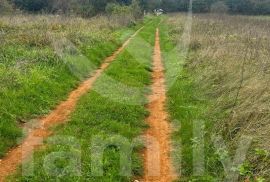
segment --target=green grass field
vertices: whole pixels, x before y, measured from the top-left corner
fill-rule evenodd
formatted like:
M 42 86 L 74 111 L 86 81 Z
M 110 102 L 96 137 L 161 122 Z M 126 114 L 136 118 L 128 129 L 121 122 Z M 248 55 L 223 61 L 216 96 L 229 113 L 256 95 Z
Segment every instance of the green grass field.
M 148 113 L 145 108 L 146 100 L 146 95 L 149 91 L 148 87 L 150 83 L 151 64 L 154 40 L 155 32 L 159 19 L 156 19 L 148 22 L 140 33 L 132 40 L 124 52 L 120 54 L 117 58 L 96 82 L 92 91 L 82 97 L 75 111 L 72 115 L 68 123 L 56 127 L 54 136 L 47 140 L 46 150 L 42 150 L 35 153 L 34 175 L 29 177 L 23 176 L 19 173 L 16 177 L 16 181 L 36 181 L 42 179 L 45 181 L 55 180 L 66 181 L 129 181 L 135 176 L 141 176 L 143 171 L 141 155 L 138 154 L 142 148 L 141 142 L 135 142 L 135 144 L 131 159 L 132 163 L 131 169 L 132 173 L 128 176 L 121 176 L 119 166 L 120 157 L 118 152 L 122 150 L 116 144 L 123 142 L 116 136 L 120 136 L 130 142 L 141 135 L 147 126 L 144 121 Z M 58 157 L 54 164 L 57 168 L 58 173 L 56 177 L 49 175 L 47 168 L 44 168 L 44 158 L 53 153 L 61 155 L 61 152 L 69 153 L 73 155 L 81 155 L 81 177 L 74 177 L 79 167 L 75 165 L 75 168 L 68 168 L 70 159 L 65 157 Z M 96 159 L 91 156 L 91 150 L 94 150 L 93 138 L 98 137 L 104 140 L 109 140 L 116 143 L 109 145 L 104 153 L 103 164 L 104 173 L 101 178 L 95 176 L 90 164 L 94 165 Z M 69 145 L 76 143 L 81 147 L 81 151 Z M 118 86 L 119 83 L 125 85 L 126 90 Z
M 1 87 L 0 92 L 0 157 L 3 157 L 9 148 L 17 144 L 18 139 L 22 136 L 21 125 L 31 120 L 48 113 L 52 109 L 61 101 L 66 98 L 68 93 L 74 89 L 81 81 L 87 77 L 101 64 L 102 60 L 111 54 L 133 33 L 136 27 L 130 28 L 122 27 L 118 25 L 109 25 L 106 21 L 101 18 L 96 20 L 68 19 L 55 18 L 51 20 L 44 16 L 36 16 L 36 19 L 27 23 L 20 22 L 21 19 L 32 20 L 31 16 L 27 17 L 14 17 L 14 21 L 9 21 L 4 17 L 0 19 L 0 29 L 4 31 L 3 42 L 0 49 L 0 71 L 1 75 L 0 82 Z M 75 53 L 64 52 L 64 56 L 60 57 L 56 52 L 52 44 L 61 41 L 63 37 L 67 37 L 73 45 L 77 47 L 73 52 Z M 76 31 L 77 26 L 81 27 L 80 32 Z M 55 38 L 50 38 L 49 35 L 53 34 Z M 42 25 L 43 20 L 48 22 Z M 98 28 L 101 26 L 105 27 L 102 29 Z M 86 24 L 91 22 L 91 26 Z M 109 26 L 114 26 L 113 30 Z M 85 57 L 80 57 L 82 53 Z
M 193 158 L 194 148 L 198 147 L 198 144 L 191 142 L 195 142 L 194 129 L 193 125 L 206 126 L 209 131 L 212 125 L 208 122 L 204 123 L 198 123 L 207 121 L 205 115 L 205 111 L 211 103 L 202 97 L 204 96 L 199 93 L 199 89 L 195 87 L 193 75 L 184 66 L 188 64 L 184 57 L 186 56 L 184 52 L 180 50 L 176 47 L 176 43 L 172 40 L 174 28 L 169 24 L 165 23 L 160 26 L 161 32 L 161 41 L 163 57 L 166 70 L 167 92 L 168 99 L 167 104 L 171 121 L 175 130 L 172 136 L 175 150 L 173 154 L 177 171 L 181 176 L 180 181 L 187 181 L 191 180 L 196 181 L 215 181 L 211 174 L 206 174 L 212 169 L 216 171 L 220 167 L 220 163 L 216 164 L 216 160 L 211 161 L 211 158 L 208 162 L 211 169 L 206 169 L 207 173 L 200 177 L 193 177 Z M 210 157 L 213 152 L 207 143 L 205 149 L 207 157 Z M 204 141 L 209 142 L 209 137 Z M 199 142 L 204 142 L 201 139 Z

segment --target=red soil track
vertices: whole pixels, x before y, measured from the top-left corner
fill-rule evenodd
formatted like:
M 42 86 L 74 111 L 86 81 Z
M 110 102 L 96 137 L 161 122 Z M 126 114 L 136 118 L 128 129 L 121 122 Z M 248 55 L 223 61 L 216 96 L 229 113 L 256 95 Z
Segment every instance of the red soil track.
M 52 133 L 50 128 L 56 124 L 64 123 L 68 118 L 74 109 L 77 103 L 81 96 L 85 94 L 92 88 L 93 84 L 109 65 L 116 57 L 119 53 L 123 51 L 133 37 L 137 35 L 137 33 L 143 28 L 141 28 L 124 43 L 117 51 L 113 53 L 113 55 L 105 59 L 104 62 L 98 70 L 94 74 L 94 75 L 87 80 L 80 84 L 78 88 L 71 92 L 66 101 L 59 104 L 50 114 L 43 118 L 39 120 L 39 127 L 32 130 L 20 145 L 10 151 L 6 156 L 6 157 L 0 160 L 0 182 L 5 181 L 5 178 L 15 172 L 18 166 L 30 156 L 33 152 L 34 148 L 33 146 L 38 146 L 42 145 L 42 139 L 49 137 Z
M 175 174 L 174 170 L 170 156 L 171 149 L 170 144 L 170 137 L 171 129 L 167 119 L 168 115 L 165 109 L 166 96 L 165 81 L 164 74 L 164 70 L 161 58 L 161 54 L 159 38 L 159 31 L 157 28 L 156 35 L 155 46 L 154 50 L 153 63 L 153 70 L 152 77 L 153 81 L 152 88 L 152 93 L 149 97 L 149 103 L 147 107 L 150 112 L 150 114 L 146 121 L 151 126 L 146 132 L 145 136 L 147 144 L 146 149 L 144 152 L 144 159 L 145 175 L 143 181 L 146 182 L 170 182 L 176 179 L 177 175 Z

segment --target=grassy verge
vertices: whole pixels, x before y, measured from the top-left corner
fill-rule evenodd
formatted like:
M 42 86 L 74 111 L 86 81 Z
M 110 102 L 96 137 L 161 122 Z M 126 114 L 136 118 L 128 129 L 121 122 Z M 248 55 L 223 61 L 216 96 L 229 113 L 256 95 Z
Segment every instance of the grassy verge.
M 203 133 L 202 139 L 194 135 L 194 131 L 196 130 L 196 126 L 203 127 L 205 131 L 211 131 L 213 126 L 205 112 L 211 104 L 209 100 L 201 93 L 199 87 L 194 82 L 194 76 L 191 70 L 184 65 L 188 64 L 185 59 L 185 53 L 176 44 L 177 41 L 173 39 L 175 33 L 180 33 L 184 30 L 176 30 L 167 23 L 165 18 L 165 23 L 160 25 L 161 46 L 164 63 L 166 70 L 167 94 L 168 100 L 167 105 L 170 115 L 172 123 L 175 129 L 172 137 L 174 145 L 174 160 L 177 171 L 181 176 L 179 181 L 217 181 L 215 177 L 222 169 L 222 164 L 218 162 L 212 148 L 210 138 L 210 133 Z M 195 165 L 193 163 L 194 159 L 195 149 L 199 147 L 201 143 L 205 143 L 201 150 L 204 150 L 204 156 L 203 160 L 207 162 L 204 173 L 200 177 L 196 177 L 194 173 Z M 203 155 L 203 153 L 197 153 L 197 155 Z
M 102 18 L 95 20 L 72 19 L 63 19 L 55 17 L 51 19 L 44 17 L 37 16 L 34 21 L 30 20 L 34 17 L 21 17 L 11 17 L 15 20 L 10 21 L 4 17 L 0 19 L 1 38 L 0 59 L 0 141 L 0 157 L 3 157 L 9 148 L 16 145 L 18 138 L 22 136 L 20 126 L 31 119 L 47 113 L 60 101 L 66 98 L 67 94 L 77 86 L 80 81 L 89 75 L 93 70 L 99 66 L 104 58 L 108 56 L 120 46 L 134 31 L 135 27 L 131 28 L 126 28 L 116 25 L 111 25 Z M 56 52 L 52 44 L 51 33 L 60 39 L 55 42 L 57 42 L 65 36 L 76 49 L 68 58 L 69 53 L 65 54 L 64 60 Z M 80 75 L 73 74 L 74 65 L 79 67 L 80 71 Z M 83 70 L 81 65 L 72 64 L 75 62 L 83 62 Z M 76 31 L 79 26 L 81 31 Z M 82 60 L 81 54 L 85 55 Z M 74 62 L 67 62 L 72 59 Z M 25 19 L 30 21 L 24 22 Z M 72 70 L 70 65 L 73 65 Z
M 168 92 L 168 107 L 175 130 L 173 137 L 176 145 L 176 165 L 181 176 L 180 181 L 224 181 L 227 176 L 233 174 L 240 176 L 235 181 L 267 181 L 269 177 L 269 143 L 267 138 L 269 117 L 264 110 L 268 103 L 267 97 L 261 90 L 267 89 L 265 84 L 269 79 L 269 75 L 261 69 L 269 52 L 264 48 L 268 45 L 261 37 L 270 30 L 265 26 L 268 22 L 263 19 L 259 20 L 249 16 L 221 16 L 224 21 L 220 22 L 220 17 L 212 14 L 194 16 L 193 21 L 189 51 L 184 55 L 181 40 L 183 34 L 185 15 L 181 14 L 176 14 L 167 18 L 165 25 L 161 24 L 161 42 L 167 78 Z M 249 148 L 240 152 L 240 142 L 244 137 L 253 138 L 251 146 L 247 141 L 244 146 Z M 235 164 L 228 162 L 238 155 L 245 159 Z M 222 137 L 225 141 L 216 143 L 211 138 L 217 139 L 217 136 Z M 226 34 L 231 35 L 220 39 L 216 39 Z M 243 33 L 247 29 L 253 30 L 248 33 Z M 196 170 L 201 165 L 203 170 Z
M 133 176 L 140 176 L 143 171 L 141 158 L 138 152 L 142 147 L 140 142 L 134 142 L 135 146 L 130 160 L 132 161 L 131 172 L 131 176 L 126 176 L 120 175 L 120 154 L 121 148 L 117 144 L 126 141 L 132 142 L 132 140 L 141 135 L 146 126 L 144 119 L 148 113 L 145 108 L 146 98 L 145 96 L 149 91 L 148 87 L 151 82 L 151 66 L 153 47 L 154 43 L 155 29 L 159 21 L 158 18 L 147 22 L 144 29 L 133 39 L 125 50 L 117 58 L 97 81 L 94 86 L 93 90 L 81 98 L 76 110 L 72 115 L 68 123 L 54 128 L 55 136 L 47 140 L 46 145 L 46 149 L 35 152 L 34 173 L 32 176 L 22 176 L 21 172 L 10 180 L 25 181 L 37 181 L 41 179 L 45 181 L 110 181 L 130 181 Z M 97 160 L 96 158 L 98 154 L 92 155 L 91 151 L 95 153 L 96 148 L 104 144 L 103 142 L 97 143 L 97 147 L 93 139 L 98 136 L 102 140 L 113 142 L 108 145 L 104 153 L 103 162 L 104 175 L 98 177 L 94 175 L 93 166 Z M 48 165 L 44 164 L 44 159 L 53 154 L 58 158 L 51 164 L 56 166 L 57 170 L 50 169 L 56 174 L 48 173 Z M 74 156 L 81 155 L 80 164 L 76 163 L 69 169 L 70 160 L 68 153 Z M 80 176 L 76 176 L 79 169 Z M 120 135 L 122 140 L 118 140 Z

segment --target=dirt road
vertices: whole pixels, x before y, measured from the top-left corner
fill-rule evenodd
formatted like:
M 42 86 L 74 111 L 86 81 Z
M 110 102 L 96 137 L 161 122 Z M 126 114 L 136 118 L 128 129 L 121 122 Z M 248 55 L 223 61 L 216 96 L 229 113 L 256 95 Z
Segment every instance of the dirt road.
M 147 118 L 147 122 L 150 126 L 145 135 L 147 145 L 144 154 L 144 159 L 145 175 L 143 181 L 146 182 L 168 182 L 173 181 L 177 177 L 175 173 L 172 165 L 172 161 L 170 157 L 171 148 L 170 145 L 170 137 L 171 129 L 167 119 L 168 119 L 168 115 L 165 109 L 166 96 L 164 68 L 162 63 L 160 46 L 159 37 L 159 29 L 156 30 L 156 36 L 154 52 L 153 61 L 153 70 L 152 77 L 153 83 L 151 88 L 153 93 L 148 97 L 149 103 L 147 107 L 150 113 L 149 117 Z

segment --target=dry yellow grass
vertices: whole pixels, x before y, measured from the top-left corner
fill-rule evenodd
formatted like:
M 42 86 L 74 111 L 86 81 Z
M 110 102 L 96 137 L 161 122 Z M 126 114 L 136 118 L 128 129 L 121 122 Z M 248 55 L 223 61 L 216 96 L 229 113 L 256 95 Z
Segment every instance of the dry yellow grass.
M 97 39 L 99 38 L 103 38 L 107 39 L 109 35 L 103 32 L 105 31 L 114 30 L 118 28 L 126 25 L 129 21 L 118 21 L 115 18 L 102 16 L 96 17 L 90 19 L 86 19 L 78 17 L 69 17 L 53 15 L 16 15 L 12 16 L 0 16 L 0 25 L 1 37 L 2 43 L 20 43 L 29 45 L 40 46 L 49 45 L 51 41 L 49 39 L 49 33 L 57 34 L 62 37 L 66 37 L 76 42 L 84 38 L 92 37 Z M 75 39 L 78 38 L 79 40 Z
M 244 135 L 253 137 L 253 143 L 249 151 L 249 160 L 251 164 L 252 172 L 254 176 L 267 176 L 264 178 L 269 179 L 270 169 L 269 154 L 268 159 L 264 159 L 254 150 L 262 150 L 268 154 L 270 150 L 270 89 L 269 85 L 270 81 L 270 22 L 268 18 L 263 18 L 244 16 L 237 16 L 206 14 L 195 14 L 193 17 L 193 23 L 191 37 L 190 53 L 188 57 L 187 65 L 196 79 L 198 87 L 209 99 L 213 101 L 213 105 L 206 111 L 209 115 L 209 119 L 213 120 L 215 128 L 213 132 L 222 134 L 226 140 L 229 147 L 233 153 L 238 144 L 239 138 Z M 181 39 L 185 17 L 184 13 L 171 16 L 168 21 L 174 27 L 171 33 L 175 42 Z M 217 113 L 220 117 L 214 117 Z

